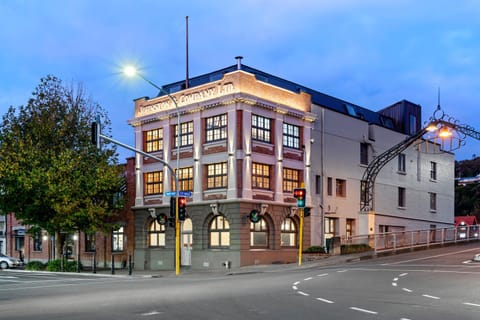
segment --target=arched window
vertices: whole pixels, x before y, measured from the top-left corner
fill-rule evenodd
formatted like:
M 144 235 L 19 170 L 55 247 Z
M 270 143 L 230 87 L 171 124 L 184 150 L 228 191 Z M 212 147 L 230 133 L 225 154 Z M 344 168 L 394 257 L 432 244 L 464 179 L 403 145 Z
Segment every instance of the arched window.
M 250 225 L 250 246 L 253 247 L 268 247 L 268 227 L 265 219 L 261 218 L 261 220 L 256 223 L 251 222 Z
M 187 218 L 182 224 L 182 239 L 183 237 L 182 243 L 183 247 L 191 248 L 193 244 L 193 224 L 191 218 Z
M 295 223 L 292 218 L 287 218 L 282 222 L 281 229 L 281 246 L 286 247 L 295 247 L 297 242 L 296 243 L 296 238 L 297 232 Z
M 228 220 L 222 215 L 217 215 L 219 216 L 215 216 L 210 225 L 209 231 L 210 235 L 210 248 L 225 248 L 230 246 L 230 228 Z
M 149 226 L 148 237 L 148 243 L 149 247 L 164 247 L 165 245 L 165 225 L 162 225 L 157 222 L 157 220 L 153 220 L 150 224 Z

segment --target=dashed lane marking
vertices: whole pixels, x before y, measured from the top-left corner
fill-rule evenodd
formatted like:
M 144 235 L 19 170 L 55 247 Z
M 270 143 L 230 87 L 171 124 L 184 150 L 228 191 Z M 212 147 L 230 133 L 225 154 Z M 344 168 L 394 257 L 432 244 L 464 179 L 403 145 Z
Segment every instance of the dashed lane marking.
M 369 310 L 356 307 L 350 307 L 349 309 L 356 311 L 357 311 L 370 314 L 374 314 L 374 315 L 378 314 L 378 312 Z
M 302 291 L 298 291 L 298 294 L 305 296 L 309 296 L 311 295 Z
M 467 302 L 462 303 L 465 305 L 471 306 L 480 307 L 480 304 L 473 303 Z
M 332 304 L 335 302 L 333 301 L 321 298 L 316 298 L 316 300 L 330 304 Z
M 439 297 L 426 294 L 424 294 L 421 296 L 428 298 L 438 300 L 441 298 Z
M 413 292 L 413 290 L 406 288 L 402 288 L 402 290 L 409 293 Z

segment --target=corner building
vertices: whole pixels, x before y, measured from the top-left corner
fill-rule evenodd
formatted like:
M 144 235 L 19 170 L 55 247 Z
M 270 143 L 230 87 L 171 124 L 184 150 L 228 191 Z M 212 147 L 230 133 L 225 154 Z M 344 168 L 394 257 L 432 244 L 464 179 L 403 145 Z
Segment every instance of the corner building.
M 300 221 L 292 191 L 304 183 L 307 190 L 307 207 L 311 207 L 311 216 L 304 219 L 303 246 L 322 245 L 325 239 L 332 236 L 343 237 L 385 231 L 389 228 L 410 228 L 433 224 L 441 226 L 453 223 L 453 187 L 437 197 L 437 201 L 452 201 L 446 206 L 448 213 L 419 218 L 417 208 L 411 212 L 404 207 L 400 213 L 390 199 L 376 202 L 387 214 L 378 219 L 359 213 L 360 193 L 360 180 L 366 165 L 360 162 L 404 139 L 407 135 L 396 127 L 394 118 L 356 106 L 246 66 L 239 59 L 236 65 L 191 79 L 187 89 L 182 81 L 162 87 L 170 94 L 152 98 L 144 97 L 135 100 L 135 117 L 129 121 L 135 131 L 135 143 L 137 148 L 162 159 L 177 171 L 180 191 L 192 192 L 187 204 L 187 219 L 182 223 L 181 246 L 181 265 L 193 268 L 222 268 L 227 261 L 233 267 L 257 264 L 288 263 L 297 261 Z M 162 226 L 154 217 L 163 214 L 170 215 L 170 198 L 166 194 L 174 189 L 174 181 L 169 169 L 160 162 L 136 154 L 135 236 L 135 249 L 134 260 L 136 269 L 174 269 L 175 230 L 167 224 Z M 453 181 L 453 158 L 450 154 L 441 160 L 446 174 L 445 181 Z M 255 224 L 250 221 L 249 214 L 253 209 L 261 213 L 261 220 Z M 420 129 L 420 107 L 412 105 L 416 116 L 414 123 Z M 415 179 L 397 182 L 410 192 L 410 183 L 417 184 Z M 397 186 L 390 185 L 381 193 L 398 192 Z M 406 107 L 394 105 L 388 109 L 396 111 Z M 181 146 L 177 145 L 179 131 Z M 371 139 L 375 131 L 377 138 Z

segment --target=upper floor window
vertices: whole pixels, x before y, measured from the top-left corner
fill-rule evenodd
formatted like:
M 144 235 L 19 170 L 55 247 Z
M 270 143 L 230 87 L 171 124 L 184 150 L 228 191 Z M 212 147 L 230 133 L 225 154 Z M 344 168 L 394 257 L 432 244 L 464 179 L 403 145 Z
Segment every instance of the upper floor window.
M 369 144 L 367 143 L 361 143 L 360 146 L 360 164 L 364 165 L 368 165 L 369 161 Z
M 327 195 L 329 196 L 333 196 L 333 179 L 332 177 L 328 177 L 327 180 Z
M 193 121 L 182 123 L 180 125 L 180 147 L 190 146 L 193 145 L 193 140 L 194 130 Z M 178 125 L 174 125 L 175 138 L 174 143 L 174 147 L 178 147 Z
M 206 118 L 206 125 L 205 129 L 206 133 L 206 142 L 211 142 L 221 140 L 225 140 L 227 137 L 227 117 L 226 113 L 221 115 L 214 116 L 212 117 Z
M 217 215 L 211 222 L 209 231 L 210 235 L 210 248 L 224 248 L 230 246 L 230 228 L 228 220 L 222 215 Z
M 299 149 L 300 147 L 300 127 L 292 124 L 284 123 L 283 126 L 283 146 L 291 148 Z
M 257 140 L 264 142 L 271 143 L 271 136 L 272 130 L 271 123 L 271 119 L 256 115 L 252 115 L 252 139 Z
M 404 208 L 406 205 L 406 189 L 402 187 L 399 187 L 398 190 L 398 207 Z
M 265 219 L 261 218 L 257 223 L 250 222 L 250 246 L 253 247 L 267 247 L 268 245 L 268 227 Z
M 219 163 L 211 164 L 207 165 L 207 189 L 224 188 L 228 187 L 227 186 L 227 163 L 225 162 L 221 162 L 223 163 Z
M 287 246 L 292 247 L 296 246 L 296 226 L 292 218 L 287 218 L 282 222 L 281 229 L 281 246 Z
M 162 194 L 163 192 L 163 171 L 156 171 L 152 172 L 144 173 L 144 194 L 147 195 Z
M 179 190 L 184 191 L 193 191 L 193 167 L 187 167 L 185 168 L 180 168 L 175 170 L 178 179 L 179 185 Z
M 431 164 L 430 175 L 430 179 L 433 180 L 437 180 L 437 163 L 432 161 Z
M 437 210 L 437 194 L 435 193 L 429 193 L 430 203 L 430 210 L 435 211 Z
M 269 165 L 258 163 L 253 163 L 252 166 L 252 187 L 255 188 L 266 189 L 270 189 L 270 178 L 271 166 Z
M 299 183 L 300 171 L 295 169 L 283 168 L 283 191 L 286 192 L 293 192 L 294 189 L 299 187 Z
M 398 172 L 403 173 L 407 172 L 406 171 L 406 155 L 402 153 L 398 155 Z
M 163 128 L 159 128 L 157 129 L 146 131 L 144 133 L 144 150 L 147 152 L 155 152 L 163 150 Z
M 124 249 L 125 240 L 124 227 L 122 226 L 112 232 L 112 251 L 116 252 L 125 250 Z
M 346 197 L 346 180 L 342 179 L 336 179 L 336 196 L 339 197 Z
M 148 243 L 149 247 L 161 247 L 165 246 L 165 225 L 161 225 L 155 218 L 150 224 L 148 234 Z

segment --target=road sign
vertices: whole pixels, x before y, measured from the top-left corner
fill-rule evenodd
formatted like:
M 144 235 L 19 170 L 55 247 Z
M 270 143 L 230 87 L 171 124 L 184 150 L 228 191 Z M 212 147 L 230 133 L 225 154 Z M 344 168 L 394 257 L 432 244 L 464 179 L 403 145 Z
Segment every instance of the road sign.
M 178 192 L 179 196 L 187 197 L 191 197 L 192 196 L 192 192 L 188 191 L 180 191 Z
M 165 191 L 165 196 L 168 196 L 173 197 L 177 195 L 177 192 L 175 191 L 167 191 L 166 193 Z

